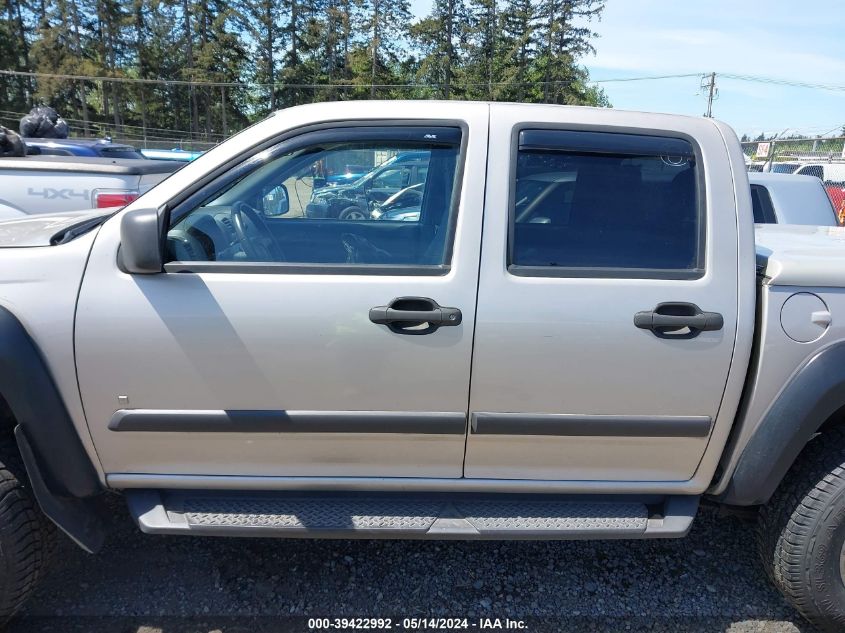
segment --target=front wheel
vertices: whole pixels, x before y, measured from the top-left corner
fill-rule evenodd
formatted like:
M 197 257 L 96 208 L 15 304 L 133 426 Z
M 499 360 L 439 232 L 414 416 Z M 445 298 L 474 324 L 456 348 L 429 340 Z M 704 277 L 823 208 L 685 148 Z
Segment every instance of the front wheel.
M 338 215 L 338 219 L 345 220 L 363 220 L 367 219 L 367 215 L 365 213 L 360 207 L 354 206 L 350 206 L 340 211 Z
M 4 626 L 23 604 L 35 588 L 39 579 L 43 576 L 56 543 L 56 528 L 41 512 L 28 486 L 16 445 L 10 441 L 0 443 L 0 629 Z
M 769 503 L 761 509 L 758 526 L 758 544 L 764 567 L 771 580 L 801 614 L 823 631 L 845 631 L 845 431 L 833 429 L 812 440 L 798 459 Z

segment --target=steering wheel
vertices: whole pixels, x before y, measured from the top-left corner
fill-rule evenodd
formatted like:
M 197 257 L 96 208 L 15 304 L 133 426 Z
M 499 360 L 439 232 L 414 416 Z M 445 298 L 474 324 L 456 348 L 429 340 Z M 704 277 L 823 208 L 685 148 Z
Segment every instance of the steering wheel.
M 265 220 L 258 211 L 242 201 L 239 201 L 232 205 L 231 212 L 232 224 L 240 244 L 248 258 L 255 261 L 275 261 L 282 262 L 286 261 L 283 251 L 267 225 Z M 252 228 L 247 229 L 247 219 Z M 249 235 L 250 231 L 258 235 Z

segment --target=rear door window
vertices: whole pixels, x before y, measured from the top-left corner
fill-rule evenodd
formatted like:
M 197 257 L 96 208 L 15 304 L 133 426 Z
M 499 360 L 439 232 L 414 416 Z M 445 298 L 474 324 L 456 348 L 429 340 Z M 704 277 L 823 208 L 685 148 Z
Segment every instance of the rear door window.
M 758 224 L 773 224 L 777 222 L 772 201 L 768 189 L 761 185 L 751 185 L 751 192 L 754 222 Z
M 509 269 L 512 273 L 533 276 L 585 276 L 695 278 L 704 273 L 703 251 L 704 231 L 698 181 L 699 175 L 698 163 L 692 143 L 684 139 L 608 133 L 540 130 L 522 130 L 512 188 L 512 204 Z

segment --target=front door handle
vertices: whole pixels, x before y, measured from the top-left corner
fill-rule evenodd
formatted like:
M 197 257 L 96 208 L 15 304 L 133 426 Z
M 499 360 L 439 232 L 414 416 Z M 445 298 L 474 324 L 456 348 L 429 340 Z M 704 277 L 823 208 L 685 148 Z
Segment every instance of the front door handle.
M 696 305 L 691 303 L 676 302 L 672 303 L 661 303 L 654 310 L 637 312 L 634 316 L 634 325 L 639 328 L 652 330 L 655 335 L 661 338 L 694 338 L 703 331 L 717 331 L 722 329 L 724 325 L 724 319 L 720 313 L 703 311 Z
M 392 332 L 406 334 L 428 334 L 436 331 L 439 327 L 460 325 L 462 318 L 462 314 L 459 308 L 443 307 L 432 299 L 423 297 L 401 297 L 393 300 L 388 305 L 371 308 L 369 312 L 370 321 L 377 324 L 386 325 Z

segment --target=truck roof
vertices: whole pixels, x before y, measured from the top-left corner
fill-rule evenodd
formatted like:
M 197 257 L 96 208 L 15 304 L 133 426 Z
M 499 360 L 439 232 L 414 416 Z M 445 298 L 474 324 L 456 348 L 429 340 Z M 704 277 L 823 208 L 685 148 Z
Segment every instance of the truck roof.
M 477 108 L 480 104 L 489 106 L 492 111 L 514 108 L 527 109 L 528 112 L 539 112 L 543 109 L 550 110 L 567 110 L 581 112 L 589 112 L 603 119 L 611 119 L 623 117 L 646 121 L 659 121 L 685 120 L 712 124 L 718 123 L 719 119 L 690 115 L 639 110 L 628 110 L 595 106 L 591 106 L 539 103 L 529 103 L 498 101 L 480 101 L 430 99 L 426 100 L 372 100 L 324 101 L 293 106 L 276 110 L 266 118 L 270 119 L 276 117 L 289 117 L 295 112 L 306 112 L 313 111 L 317 117 L 322 111 L 335 114 L 340 106 L 349 118 L 354 118 L 358 113 L 378 117 L 381 110 L 391 113 L 404 112 L 408 108 L 415 110 L 427 106 L 445 107 L 457 113 L 466 108 Z
M 162 161 L 147 159 L 119 159 L 95 157 L 61 156 L 31 156 L 21 157 L 0 158 L 0 169 L 73 172 L 101 173 L 131 175 L 141 175 L 167 173 L 177 170 L 182 164 L 172 161 Z

